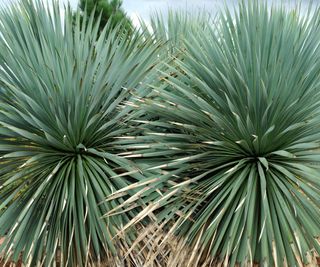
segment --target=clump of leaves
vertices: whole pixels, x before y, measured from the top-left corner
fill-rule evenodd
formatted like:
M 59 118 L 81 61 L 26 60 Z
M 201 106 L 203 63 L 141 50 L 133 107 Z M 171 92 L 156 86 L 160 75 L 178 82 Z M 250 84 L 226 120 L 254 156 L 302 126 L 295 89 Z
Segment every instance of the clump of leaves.
M 104 214 L 120 205 L 126 199 L 120 198 L 108 202 L 103 201 L 110 194 L 143 178 L 133 163 L 119 154 L 127 150 L 118 142 L 122 136 L 139 135 L 139 129 L 127 126 L 128 117 L 134 118 L 136 113 L 130 104 L 132 93 L 138 94 L 140 87 L 143 92 L 143 80 L 147 72 L 152 69 L 155 61 L 155 46 L 151 46 L 152 41 L 141 39 L 138 33 L 131 34 L 131 38 L 124 38 L 122 31 L 117 31 L 121 27 L 110 30 L 111 24 L 107 24 L 103 30 L 99 32 L 100 23 L 92 15 L 82 20 L 78 11 L 75 21 L 71 10 L 65 10 L 63 20 L 58 4 L 54 1 L 52 10 L 40 1 L 22 1 L 1 11 L 0 22 L 0 81 L 2 88 L 0 106 L 0 237 L 6 236 L 0 248 L 6 260 L 17 262 L 20 257 L 26 266 L 54 266 L 58 262 L 63 266 L 84 266 L 101 262 L 106 256 L 113 265 L 119 266 L 121 250 L 125 253 L 134 237 L 133 233 L 128 233 L 121 242 L 114 238 L 119 228 L 133 218 L 136 210 L 108 218 L 102 218 Z
M 161 178 L 168 190 L 162 191 L 150 180 L 150 187 L 154 189 L 154 198 L 148 198 L 149 204 L 142 215 L 146 216 L 157 211 L 158 224 L 170 234 L 174 233 L 185 240 L 185 244 L 193 248 L 189 264 L 195 266 L 211 258 L 232 266 L 239 262 L 243 266 L 257 262 L 264 266 L 292 266 L 310 262 L 314 252 L 320 252 L 319 238 L 320 234 L 320 142 L 320 128 L 319 25 L 319 9 L 312 13 L 295 15 L 281 8 L 269 10 L 266 4 L 259 4 L 255 1 L 240 4 L 239 11 L 232 14 L 228 11 L 222 13 L 214 25 L 208 23 L 205 31 L 201 27 L 184 41 L 186 49 L 182 60 L 175 59 L 176 67 L 167 66 L 161 73 L 161 83 L 153 83 L 151 93 L 147 99 L 141 99 L 139 109 L 143 109 L 149 116 L 142 116 L 139 122 L 145 125 L 145 142 L 150 145 L 149 169 L 160 169 L 167 174 Z M 137 150 L 132 157 L 148 157 L 148 153 Z M 177 266 L 187 266 L 187 262 L 179 262 Z

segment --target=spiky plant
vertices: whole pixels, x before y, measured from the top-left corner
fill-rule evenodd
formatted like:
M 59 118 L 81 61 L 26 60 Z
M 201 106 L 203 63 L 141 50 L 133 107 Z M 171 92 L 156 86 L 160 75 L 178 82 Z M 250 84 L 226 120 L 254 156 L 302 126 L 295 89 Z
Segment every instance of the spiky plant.
M 160 179 L 167 184 L 167 191 L 160 191 L 150 180 L 150 186 L 158 195 L 148 199 L 149 204 L 140 217 L 155 211 L 162 229 L 183 239 L 192 249 L 187 262 L 179 261 L 178 266 L 199 266 L 203 263 L 213 266 L 219 262 L 231 267 L 239 263 L 243 266 L 251 265 L 256 262 L 263 266 L 295 266 L 310 262 L 315 252 L 319 253 L 320 219 L 320 113 L 320 74 L 319 9 L 306 15 L 288 12 L 282 8 L 269 10 L 266 4 L 260 4 L 255 1 L 249 1 L 239 5 L 239 10 L 232 14 L 228 11 L 222 13 L 215 25 L 207 24 L 208 32 L 199 27 L 198 32 L 185 39 L 186 50 L 182 60 L 176 60 L 177 67 L 168 67 L 160 73 L 160 84 L 153 84 L 149 98 L 140 99 L 140 108 L 150 115 L 141 118 L 139 122 L 145 125 L 145 142 L 149 142 L 149 156 L 151 151 L 158 156 L 149 159 L 150 169 L 160 169 L 167 174 Z M 136 151 L 132 158 L 148 157 L 147 153 Z M 174 258 L 180 257 L 178 251 Z
M 131 34 L 129 39 L 116 29 L 109 32 L 108 25 L 99 33 L 99 20 L 94 24 L 94 17 L 90 15 L 89 22 L 81 19 L 78 11 L 75 24 L 70 9 L 64 10 L 64 17 L 58 3 L 53 1 L 50 8 L 41 1 L 22 1 L 0 12 L 0 83 L 2 89 L 0 99 L 0 236 L 6 238 L 0 249 L 6 260 L 16 262 L 20 259 L 27 266 L 85 266 L 98 264 L 106 257 L 110 260 L 108 266 L 121 266 L 120 253 L 124 254 L 134 237 L 130 232 L 121 242 L 114 238 L 119 228 L 134 217 L 135 210 L 110 218 L 102 218 L 103 214 L 120 205 L 125 200 L 122 198 L 107 202 L 102 201 L 112 193 L 143 178 L 133 163 L 118 154 L 127 151 L 116 141 L 123 136 L 139 134 L 139 129 L 129 127 L 126 123 L 129 117 L 134 118 L 136 113 L 130 105 L 131 94 L 143 89 L 143 80 L 147 72 L 151 70 L 156 60 L 156 46 L 151 46 L 152 41 L 142 40 L 138 33 Z

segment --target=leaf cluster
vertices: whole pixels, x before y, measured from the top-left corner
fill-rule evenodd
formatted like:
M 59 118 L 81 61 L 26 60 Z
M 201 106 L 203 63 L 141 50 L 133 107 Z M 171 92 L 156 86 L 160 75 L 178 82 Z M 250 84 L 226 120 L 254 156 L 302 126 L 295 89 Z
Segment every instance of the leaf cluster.
M 141 30 L 123 31 L 123 24 L 115 25 L 109 20 L 101 31 L 100 17 L 96 22 L 96 13 L 66 11 L 62 19 L 58 3 L 54 3 L 51 11 L 42 3 L 27 0 L 0 12 L 0 83 L 2 88 L 0 99 L 0 235 L 6 238 L 0 248 L 6 260 L 16 262 L 20 259 L 28 266 L 93 266 L 106 260 L 109 265 L 122 266 L 214 266 L 222 263 L 228 266 L 246 266 L 258 263 L 262 266 L 293 266 L 313 263 L 314 257 L 320 253 L 320 141 L 320 8 L 301 14 L 254 1 L 242 2 L 234 13 L 226 10 L 213 19 L 207 16 L 170 13 L 167 21 L 158 16 L 153 17 L 150 26 L 142 23 Z M 113 8 L 120 8 L 118 1 L 112 1 Z M 102 3 L 94 8 L 101 13 Z

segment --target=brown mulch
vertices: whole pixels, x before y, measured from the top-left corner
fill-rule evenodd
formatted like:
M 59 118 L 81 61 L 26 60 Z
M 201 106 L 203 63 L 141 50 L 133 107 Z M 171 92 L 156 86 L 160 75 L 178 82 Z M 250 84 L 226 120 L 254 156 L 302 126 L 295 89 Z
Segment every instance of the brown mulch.
M 4 262 L 0 262 L 0 267 L 13 267 L 11 266 L 18 267 L 23 267 L 22 262 L 20 261 L 14 265 L 11 264 L 13 263 L 8 263 L 5 265 L 4 266 Z
M 10 262 L 6 264 L 3 263 L 5 262 L 1 260 L 1 254 L 2 254 L 0 250 L 0 267 L 13 267 L 11 266 L 18 267 L 23 267 L 23 265 L 21 261 L 20 261 L 17 263 L 13 265 Z M 319 266 L 320 267 L 320 257 L 316 257 L 316 262 L 317 266 Z M 4 242 L 4 238 L 0 238 L 0 245 Z M 307 267 L 311 266 L 313 265 L 309 265 Z M 257 266 L 259 265 L 254 265 Z
M 10 266 L 10 263 L 4 264 L 4 260 L 3 262 L 0 258 L 0 267 L 10 267 L 12 266 L 12 262 Z M 18 262 L 18 263 L 13 266 L 17 267 L 22 267 L 22 262 Z M 4 242 L 4 238 L 2 238 L 4 237 L 0 238 L 0 245 Z M 1 254 L 2 254 L 0 250 L 0 256 L 1 258 Z

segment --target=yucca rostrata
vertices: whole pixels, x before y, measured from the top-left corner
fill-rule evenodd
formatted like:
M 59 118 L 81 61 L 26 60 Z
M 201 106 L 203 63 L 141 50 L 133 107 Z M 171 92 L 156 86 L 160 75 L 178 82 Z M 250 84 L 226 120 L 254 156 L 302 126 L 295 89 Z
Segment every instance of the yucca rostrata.
M 152 83 L 152 90 L 147 98 L 139 99 L 140 107 L 147 115 L 136 122 L 145 126 L 145 151 L 134 151 L 131 156 L 136 159 L 149 157 L 149 169 L 161 169 L 165 174 L 161 180 L 167 183 L 167 191 L 160 191 L 155 183 L 149 182 L 155 194 L 147 199 L 149 205 L 141 213 L 139 218 L 156 211 L 159 224 L 170 234 L 174 233 L 191 248 L 189 266 L 198 266 L 202 262 L 214 266 L 210 259 L 233 266 L 237 263 L 246 266 L 256 262 L 264 266 L 293 266 L 310 262 L 313 254 L 320 251 L 318 238 L 320 234 L 320 113 L 320 45 L 319 10 L 305 14 L 289 12 L 282 8 L 270 9 L 257 1 L 249 1 L 241 4 L 233 15 L 228 11 L 222 13 L 215 24 L 208 23 L 206 31 L 201 26 L 197 32 L 185 39 L 186 50 L 182 60 L 175 59 L 175 67 L 166 65 L 159 73 L 160 83 Z M 180 261 L 176 265 L 187 266 L 188 262 Z M 172 257 L 179 258 L 179 252 Z
M 125 200 L 117 199 L 107 203 L 103 201 L 108 195 L 143 178 L 133 163 L 118 154 L 124 151 L 117 142 L 119 136 L 138 135 L 139 129 L 130 127 L 125 123 L 129 116 L 134 118 L 136 112 L 130 104 L 131 93 L 144 85 L 140 83 L 156 61 L 155 45 L 150 41 L 141 39 L 138 33 L 130 34 L 130 40 L 120 26 L 111 32 L 108 25 L 98 34 L 99 22 L 94 22 L 92 16 L 87 20 L 81 20 L 79 12 L 74 16 L 69 9 L 64 10 L 64 15 L 56 2 L 52 1 L 51 8 L 41 1 L 23 0 L 7 8 L 2 9 L 0 13 L 0 84 L 2 89 L 0 100 L 0 237 L 5 237 L 4 243 L 0 246 L 0 250 L 6 260 L 16 262 L 21 259 L 26 266 L 87 266 L 91 264 L 95 266 L 106 257 L 110 257 L 109 265 L 121 266 L 117 260 L 134 237 L 129 232 L 120 245 L 114 237 L 121 225 L 126 224 L 135 214 L 134 210 L 111 218 L 101 218 L 105 213 L 121 204 Z M 121 176 L 125 172 L 132 175 Z

